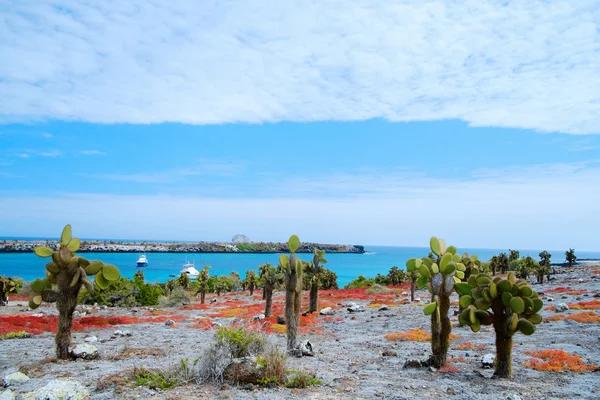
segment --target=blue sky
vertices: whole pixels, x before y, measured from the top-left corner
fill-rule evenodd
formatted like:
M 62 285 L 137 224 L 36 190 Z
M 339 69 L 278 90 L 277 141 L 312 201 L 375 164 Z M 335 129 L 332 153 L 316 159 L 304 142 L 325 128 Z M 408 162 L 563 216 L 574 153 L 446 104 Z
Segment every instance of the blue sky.
M 257 240 L 282 240 L 297 232 L 304 240 L 389 245 L 423 245 L 434 234 L 463 247 L 576 249 L 600 250 L 596 237 L 600 188 L 600 32 L 600 5 L 590 0 L 575 4 L 525 3 L 418 2 L 330 1 L 296 7 L 291 3 L 245 2 L 197 6 L 196 2 L 105 2 L 55 0 L 12 3 L 0 10 L 0 96 L 0 236 L 55 236 L 68 221 L 81 237 L 201 240 L 228 240 L 238 232 Z

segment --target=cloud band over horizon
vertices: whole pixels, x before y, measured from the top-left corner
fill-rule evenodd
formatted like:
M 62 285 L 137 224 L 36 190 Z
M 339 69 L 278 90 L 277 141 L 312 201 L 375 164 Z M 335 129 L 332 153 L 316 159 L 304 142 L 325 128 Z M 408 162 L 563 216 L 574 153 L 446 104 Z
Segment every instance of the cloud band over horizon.
M 600 5 L 597 1 L 549 2 L 410 1 L 390 2 L 351 0 L 267 2 L 263 1 L 198 3 L 193 1 L 140 1 L 43 0 L 11 2 L 0 11 L 0 123 L 52 120 L 145 124 L 171 122 L 190 124 L 254 123 L 288 121 L 352 121 L 379 118 L 391 121 L 462 120 L 473 126 L 509 127 L 575 134 L 600 134 L 600 30 Z

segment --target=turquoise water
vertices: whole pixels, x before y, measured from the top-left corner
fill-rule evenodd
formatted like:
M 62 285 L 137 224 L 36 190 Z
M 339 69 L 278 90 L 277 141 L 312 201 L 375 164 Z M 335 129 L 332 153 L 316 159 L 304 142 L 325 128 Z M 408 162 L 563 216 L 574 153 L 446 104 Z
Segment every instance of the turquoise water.
M 236 271 L 243 277 L 246 270 L 253 269 L 266 262 L 276 265 L 278 261 L 278 254 L 255 254 L 157 253 L 146 253 L 150 265 L 145 268 L 138 268 L 144 271 L 146 280 L 152 282 L 164 282 L 170 278 L 170 274 L 178 275 L 186 260 L 194 262 L 197 269 L 201 269 L 204 265 L 211 265 L 210 275 L 221 275 Z M 366 254 L 326 254 L 327 262 L 326 267 L 336 272 L 340 288 L 359 275 L 374 277 L 377 273 L 386 274 L 393 265 L 403 268 L 409 258 L 426 256 L 430 249 L 415 247 L 397 247 L 365 246 Z M 18 277 L 29 280 L 44 276 L 46 261 L 30 253 L 0 253 L 0 275 Z M 88 259 L 98 259 L 118 266 L 123 276 L 132 277 L 138 269 L 135 265 L 139 254 L 133 253 L 80 253 Z M 459 251 L 477 254 L 482 261 L 507 250 L 489 249 L 459 249 Z M 576 252 L 577 258 L 600 258 L 600 252 Z M 549 251 L 553 254 L 552 262 L 564 262 L 564 251 Z M 521 256 L 530 255 L 537 259 L 540 250 L 521 250 Z M 310 254 L 299 254 L 300 259 L 311 260 Z

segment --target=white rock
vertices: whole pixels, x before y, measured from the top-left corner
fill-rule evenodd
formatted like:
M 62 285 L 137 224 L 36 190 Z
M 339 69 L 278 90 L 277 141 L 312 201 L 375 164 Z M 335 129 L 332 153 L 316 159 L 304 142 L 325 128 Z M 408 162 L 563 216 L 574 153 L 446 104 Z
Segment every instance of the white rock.
M 81 358 L 87 360 L 92 360 L 98 358 L 98 351 L 96 347 L 90 344 L 77 344 L 71 351 L 71 356 L 74 358 Z
M 120 330 L 115 330 L 113 333 L 114 336 L 123 336 L 123 332 Z
M 122 335 L 125 336 L 129 337 L 132 336 L 132 332 L 128 330 L 126 330 L 122 332 Z
M 71 379 L 57 379 L 49 383 L 35 392 L 35 400 L 86 400 L 90 398 L 90 395 L 87 389 L 80 383 Z
M 85 338 L 84 341 L 87 342 L 91 343 L 99 341 L 97 340 L 99 339 L 95 336 L 89 336 Z
M 26 375 L 20 372 L 15 372 L 4 377 L 2 382 L 4 387 L 12 386 L 21 384 L 26 382 L 30 380 L 30 378 Z
M 171 326 L 175 324 L 176 323 L 172 320 L 167 320 L 165 323 L 166 326 Z
M 520 396 L 516 395 L 518 394 L 510 393 L 506 398 L 506 400 L 521 400 Z
M 389 307 L 387 305 L 383 304 L 379 307 L 378 311 L 384 311 L 389 310 Z
M 265 319 L 265 315 L 264 314 L 260 314 L 253 317 L 254 322 L 255 321 L 261 321 Z
M 484 368 L 493 368 L 494 366 L 495 359 L 495 355 L 490 353 L 485 355 L 484 355 L 481 360 L 483 369 Z
M 351 313 L 360 312 L 364 311 L 363 307 L 355 304 L 354 305 L 347 308 L 347 310 Z
M 8 389 L 0 393 L 0 400 L 15 400 L 16 398 L 15 393 Z
M 327 307 L 320 310 L 320 314 L 323 315 L 334 315 L 335 313 L 335 312 L 331 307 Z
M 562 312 L 570 310 L 568 304 L 564 303 L 558 303 L 556 306 L 555 311 L 558 312 Z

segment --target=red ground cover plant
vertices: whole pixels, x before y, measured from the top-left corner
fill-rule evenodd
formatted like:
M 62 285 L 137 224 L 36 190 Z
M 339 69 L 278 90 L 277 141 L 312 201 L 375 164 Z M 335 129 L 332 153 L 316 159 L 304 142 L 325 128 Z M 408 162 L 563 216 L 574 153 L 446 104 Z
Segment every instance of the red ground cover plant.
M 582 294 L 587 291 L 583 289 L 576 289 L 565 287 L 559 287 L 555 288 L 549 289 L 545 292 L 550 293 L 559 293 L 577 296 Z
M 199 329 L 204 330 L 208 330 L 212 329 L 215 325 L 209 318 L 198 318 L 195 322 L 195 323 L 190 325 L 191 328 Z
M 581 372 L 598 370 L 598 366 L 593 364 L 586 364 L 580 356 L 576 354 L 572 354 L 562 350 L 549 350 L 531 351 L 527 350 L 525 354 L 535 357 L 524 363 L 523 365 L 539 371 L 557 372 L 568 371 Z
M 31 334 L 40 334 L 46 332 L 56 333 L 57 329 L 57 316 L 51 316 L 12 315 L 0 315 L 0 334 L 4 334 L 12 332 L 26 331 Z M 163 323 L 169 320 L 179 322 L 188 319 L 184 316 L 170 315 L 171 316 L 148 317 L 137 318 L 139 317 L 115 316 L 111 317 L 99 316 L 91 316 L 73 319 L 73 331 L 82 331 L 88 329 L 98 329 L 109 328 L 115 325 L 120 325 L 146 323 Z
M 459 344 L 456 346 L 456 350 L 475 350 L 476 347 L 475 346 L 472 342 L 466 342 Z

